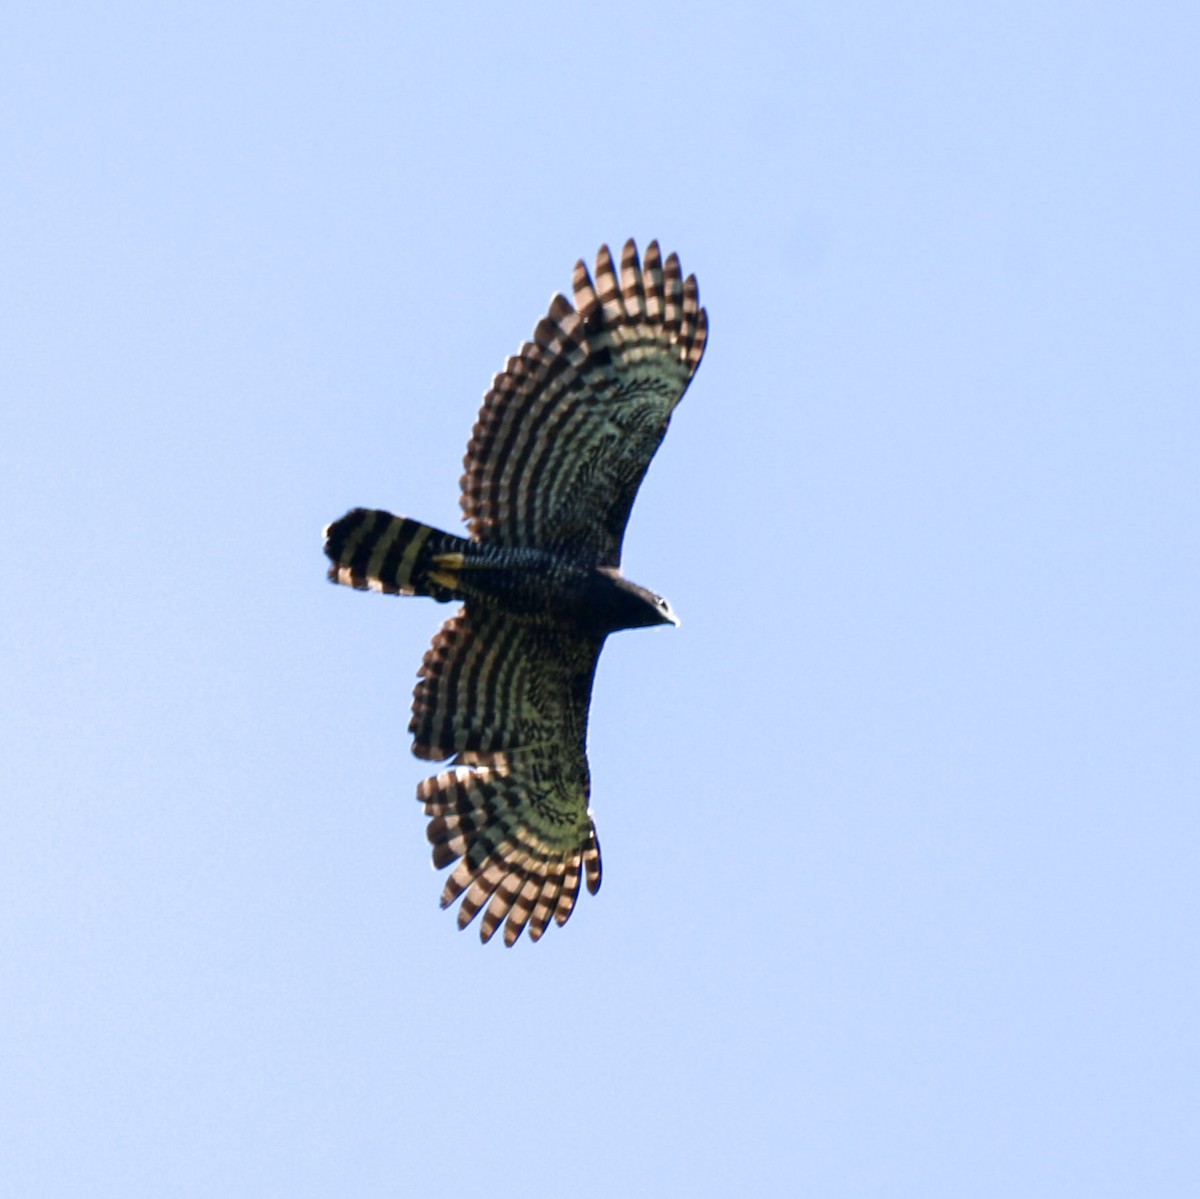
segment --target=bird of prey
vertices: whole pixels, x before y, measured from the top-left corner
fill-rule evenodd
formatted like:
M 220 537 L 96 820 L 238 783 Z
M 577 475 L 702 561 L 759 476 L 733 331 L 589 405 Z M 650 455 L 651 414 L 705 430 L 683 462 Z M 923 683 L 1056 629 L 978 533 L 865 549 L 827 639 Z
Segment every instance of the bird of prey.
M 511 946 L 526 927 L 535 942 L 553 919 L 561 927 L 573 911 L 582 878 L 593 895 L 601 882 L 600 850 L 590 811 L 586 732 L 594 672 L 606 637 L 617 630 L 677 622 L 667 600 L 625 579 L 619 569 L 623 535 L 637 490 L 704 353 L 708 325 L 694 276 L 683 278 L 677 256 L 663 257 L 653 241 L 641 262 L 632 239 L 624 247 L 617 272 L 607 245 L 599 250 L 593 279 L 581 260 L 573 272 L 574 304 L 557 294 L 528 342 L 508 361 L 487 392 L 465 456 L 461 503 L 469 535 L 463 538 L 385 511 L 355 509 L 325 529 L 330 580 L 358 589 L 460 602 L 463 606 L 438 631 L 419 671 L 410 725 L 415 756 L 449 766 L 417 787 L 437 868 L 457 862 L 441 895 L 443 908 L 462 896 L 457 925 L 464 929 L 482 908 L 481 939 L 486 943 L 503 922 L 505 943 Z

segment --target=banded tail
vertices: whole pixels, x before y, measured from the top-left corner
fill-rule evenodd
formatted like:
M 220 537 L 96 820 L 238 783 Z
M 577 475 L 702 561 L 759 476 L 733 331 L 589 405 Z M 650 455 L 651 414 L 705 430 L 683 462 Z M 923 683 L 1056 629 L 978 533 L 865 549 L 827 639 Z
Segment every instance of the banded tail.
M 332 564 L 328 572 L 330 581 L 362 590 L 373 590 L 387 594 L 428 596 L 442 602 L 461 597 L 456 590 L 458 568 L 471 544 L 467 540 L 413 520 L 383 511 L 358 508 L 348 513 L 325 529 L 325 552 Z

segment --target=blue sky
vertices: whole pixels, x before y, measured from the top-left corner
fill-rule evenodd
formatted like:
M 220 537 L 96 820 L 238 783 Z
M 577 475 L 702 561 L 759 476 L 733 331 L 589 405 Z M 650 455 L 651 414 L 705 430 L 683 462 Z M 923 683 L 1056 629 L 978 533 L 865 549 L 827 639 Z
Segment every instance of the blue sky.
M 11 541 L 0 611 L 0 961 L 0 1191 L 11 1196 L 472 1195 L 1185 1196 L 1199 1188 L 1198 898 L 1200 161 L 1194 6 L 1018 3 L 633 6 L 348 4 L 16 5 L 1 52 L 0 489 Z M 596 681 L 590 745 L 605 886 L 540 943 L 482 947 L 438 909 L 405 729 L 415 669 L 445 609 L 325 585 L 320 529 L 352 505 L 383 506 L 455 529 L 461 456 L 484 389 L 582 257 L 628 237 L 657 238 L 697 275 L 712 326 L 707 356 L 633 510 L 625 572 L 670 598 L 683 625 L 612 638 Z

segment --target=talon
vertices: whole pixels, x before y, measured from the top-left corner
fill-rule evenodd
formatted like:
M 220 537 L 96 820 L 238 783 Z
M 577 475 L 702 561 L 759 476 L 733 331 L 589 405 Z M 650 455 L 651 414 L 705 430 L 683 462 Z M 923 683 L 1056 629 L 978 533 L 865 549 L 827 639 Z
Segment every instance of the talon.
M 449 571 L 437 570 L 430 570 L 426 576 L 428 581 L 438 586 L 451 590 L 457 590 L 458 586 L 458 574 Z

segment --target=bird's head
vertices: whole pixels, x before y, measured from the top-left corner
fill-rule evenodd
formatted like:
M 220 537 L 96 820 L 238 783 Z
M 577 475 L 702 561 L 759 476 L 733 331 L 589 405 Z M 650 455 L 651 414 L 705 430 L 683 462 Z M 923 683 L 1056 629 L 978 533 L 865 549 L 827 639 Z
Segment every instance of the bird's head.
M 613 586 L 609 602 L 605 604 L 610 631 L 629 628 L 648 627 L 661 624 L 679 625 L 679 620 L 668 601 L 663 597 L 622 577 L 616 570 L 602 568 L 601 572 L 608 577 Z

